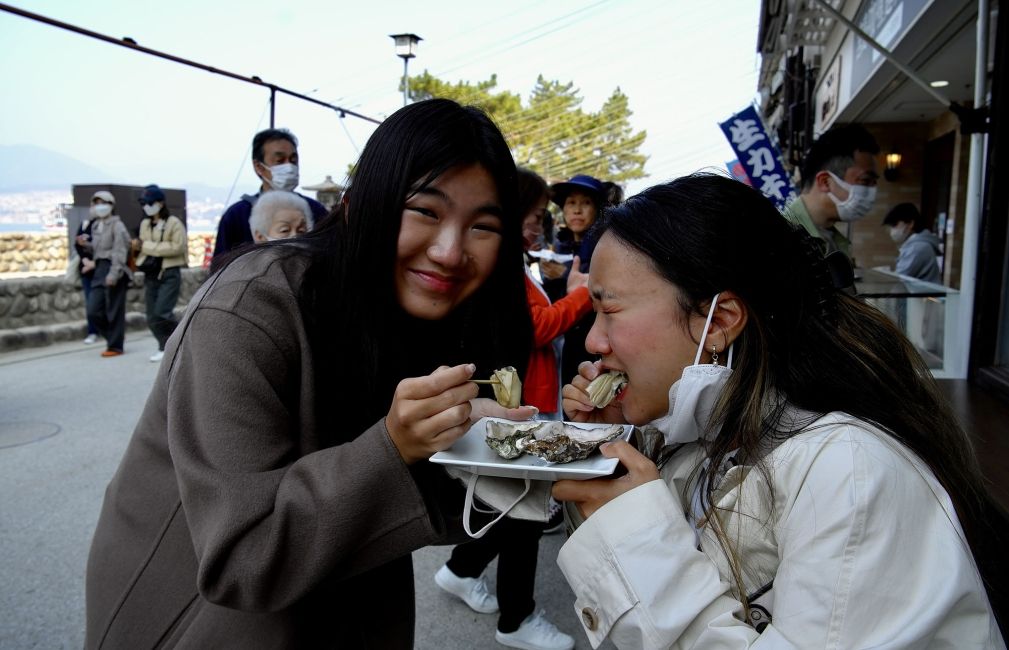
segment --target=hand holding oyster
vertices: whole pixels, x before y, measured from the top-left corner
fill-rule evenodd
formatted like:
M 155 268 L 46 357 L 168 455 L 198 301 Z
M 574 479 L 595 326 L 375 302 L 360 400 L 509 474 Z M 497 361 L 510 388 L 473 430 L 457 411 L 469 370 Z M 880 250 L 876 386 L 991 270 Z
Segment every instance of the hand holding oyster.
M 517 371 L 514 367 L 508 366 L 495 371 L 489 380 L 471 380 L 476 384 L 491 384 L 497 403 L 506 408 L 518 408 L 521 404 L 522 385 Z
M 618 395 L 620 391 L 627 383 L 627 374 L 617 371 L 609 371 L 598 376 L 590 382 L 586 389 L 591 401 L 596 408 L 604 408 Z
M 486 427 L 487 432 L 485 440 L 489 447 L 506 459 L 513 459 L 524 453 L 530 453 L 552 463 L 565 463 L 586 458 L 603 443 L 614 439 L 624 432 L 624 427 L 620 425 L 612 425 L 604 427 L 583 428 L 569 423 L 553 421 L 529 422 L 514 422 L 488 421 Z

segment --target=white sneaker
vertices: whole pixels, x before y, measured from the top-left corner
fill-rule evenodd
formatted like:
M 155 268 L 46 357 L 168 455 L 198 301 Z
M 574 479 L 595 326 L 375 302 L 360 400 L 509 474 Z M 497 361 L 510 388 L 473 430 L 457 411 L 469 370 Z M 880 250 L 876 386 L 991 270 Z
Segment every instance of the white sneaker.
M 551 534 L 559 532 L 565 528 L 565 520 L 562 506 L 555 500 L 551 497 L 549 501 L 549 518 L 544 527 L 543 534 Z
M 510 647 L 525 650 L 573 650 L 575 643 L 574 638 L 562 632 L 546 618 L 545 613 L 541 610 L 527 617 L 516 631 L 509 633 L 496 632 L 496 639 L 498 643 Z
M 498 599 L 488 592 L 485 578 L 465 578 L 457 576 L 444 564 L 434 576 L 435 583 L 445 591 L 456 596 L 462 600 L 473 610 L 479 613 L 494 613 L 499 610 Z
M 94 344 L 97 340 L 97 335 L 95 334 L 88 334 L 83 341 L 84 344 L 89 345 Z
M 164 351 L 158 351 L 149 358 L 150 362 L 159 362 L 163 359 L 164 355 Z

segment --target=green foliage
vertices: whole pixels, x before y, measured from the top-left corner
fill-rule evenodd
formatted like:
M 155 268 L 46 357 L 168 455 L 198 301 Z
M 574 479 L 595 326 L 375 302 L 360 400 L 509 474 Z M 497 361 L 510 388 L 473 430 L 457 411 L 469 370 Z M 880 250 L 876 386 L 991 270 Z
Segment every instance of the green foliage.
M 414 100 L 441 97 L 480 107 L 492 117 L 505 135 L 517 163 L 538 172 L 550 182 L 566 179 L 576 174 L 589 174 L 603 180 L 618 182 L 645 177 L 644 164 L 647 157 L 638 152 L 647 135 L 645 131 L 634 132 L 629 122 L 631 113 L 628 97 L 617 88 L 596 113 L 582 110 L 582 99 L 572 82 L 565 83 L 547 80 L 540 74 L 525 107 L 520 96 L 509 92 L 495 92 L 497 84 L 496 74 L 486 81 L 449 83 L 436 78 L 426 72 L 410 78 L 410 94 Z

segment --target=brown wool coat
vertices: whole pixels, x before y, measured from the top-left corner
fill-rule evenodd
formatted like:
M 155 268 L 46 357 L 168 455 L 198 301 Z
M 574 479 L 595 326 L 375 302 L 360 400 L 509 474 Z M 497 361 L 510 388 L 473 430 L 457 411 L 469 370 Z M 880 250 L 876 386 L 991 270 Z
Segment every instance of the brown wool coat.
M 348 443 L 326 448 L 315 419 L 318 396 L 313 391 L 313 359 L 295 296 L 306 264 L 302 258 L 279 259 L 272 251 L 257 251 L 242 257 L 209 282 L 194 298 L 168 346 L 156 382 L 124 456 L 108 488 L 87 564 L 87 648 L 410 648 L 413 642 L 414 604 L 411 550 L 439 541 L 458 523 L 435 504 L 462 504 L 462 493 L 432 464 L 404 465 L 381 420 Z M 353 408 L 333 402 L 332 408 Z

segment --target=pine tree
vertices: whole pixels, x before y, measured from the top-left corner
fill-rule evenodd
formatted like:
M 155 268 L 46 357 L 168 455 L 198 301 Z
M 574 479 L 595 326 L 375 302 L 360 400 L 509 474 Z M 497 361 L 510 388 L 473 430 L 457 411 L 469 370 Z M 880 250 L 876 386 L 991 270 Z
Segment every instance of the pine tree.
M 518 94 L 497 90 L 497 79 L 495 74 L 485 81 L 447 83 L 425 72 L 410 79 L 410 91 L 414 100 L 440 97 L 479 107 L 486 111 L 502 130 L 518 164 L 534 170 L 551 182 L 566 179 L 576 174 L 588 174 L 603 180 L 618 182 L 644 177 L 645 156 L 638 151 L 647 136 L 645 131 L 634 132 L 630 124 L 629 98 L 617 87 L 598 112 L 587 112 L 582 107 L 582 98 L 572 82 L 563 83 L 539 77 L 525 106 Z

